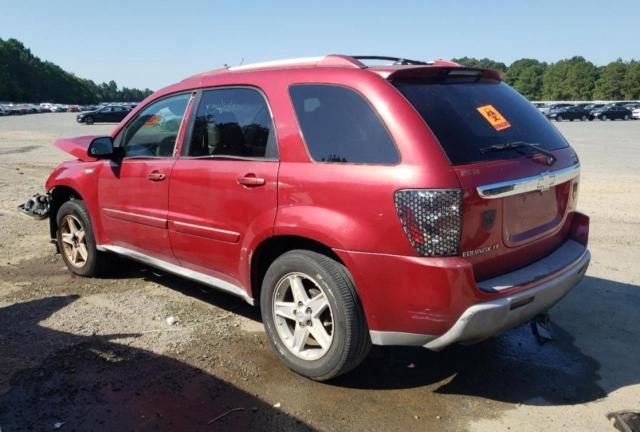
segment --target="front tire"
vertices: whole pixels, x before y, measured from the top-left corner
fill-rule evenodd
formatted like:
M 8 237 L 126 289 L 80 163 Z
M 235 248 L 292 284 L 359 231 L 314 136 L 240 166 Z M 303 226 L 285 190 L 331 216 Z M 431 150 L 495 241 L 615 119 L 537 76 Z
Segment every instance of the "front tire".
M 67 267 L 73 273 L 82 276 L 95 276 L 102 273 L 106 265 L 107 258 L 104 253 L 99 252 L 96 247 L 96 243 L 90 218 L 83 200 L 70 200 L 61 205 L 56 216 L 56 220 L 58 228 L 57 235 L 58 248 Z
M 563 117 L 560 115 L 559 114 L 556 118 L 556 121 L 561 122 L 563 121 Z
M 624 121 L 629 120 L 629 115 L 625 114 L 623 118 Z
M 603 121 L 606 121 L 608 119 L 607 116 L 608 115 L 601 115 L 600 119 Z
M 292 370 L 302 375 L 318 381 L 328 380 L 350 371 L 361 363 L 369 352 L 371 343 L 365 317 L 354 284 L 348 271 L 343 265 L 324 255 L 306 250 L 293 250 L 282 255 L 271 264 L 263 280 L 261 295 L 261 308 L 264 325 L 270 342 L 283 362 Z
M 94 119 L 91 117 L 86 117 L 85 119 L 85 123 L 86 125 L 90 125 L 94 124 Z

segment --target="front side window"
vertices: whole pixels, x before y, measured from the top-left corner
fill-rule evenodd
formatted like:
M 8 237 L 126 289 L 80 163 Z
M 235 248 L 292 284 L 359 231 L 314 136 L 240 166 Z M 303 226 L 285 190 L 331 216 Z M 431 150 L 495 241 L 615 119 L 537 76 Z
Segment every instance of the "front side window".
M 124 149 L 126 157 L 171 157 L 173 154 L 182 120 L 186 107 L 191 96 L 190 94 L 180 94 L 163 99 L 150 105 L 140 112 L 136 118 L 125 128 L 123 139 L 118 144 Z
M 189 147 L 186 151 L 186 156 L 199 157 L 216 157 L 259 158 L 276 159 L 278 155 L 275 133 L 269 108 L 262 94 L 256 89 L 241 87 L 208 90 L 203 92 L 196 115 Z
M 362 96 L 353 90 L 340 86 L 324 84 L 301 84 L 291 86 L 289 91 L 306 145 L 313 160 L 321 162 L 349 163 L 388 164 L 398 163 L 400 158 L 394 143 L 374 110 Z

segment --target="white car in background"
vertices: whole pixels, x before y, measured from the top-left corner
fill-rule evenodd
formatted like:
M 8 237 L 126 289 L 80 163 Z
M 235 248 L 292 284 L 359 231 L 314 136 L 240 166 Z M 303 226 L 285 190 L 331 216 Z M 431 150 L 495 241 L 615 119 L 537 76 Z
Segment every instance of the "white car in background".
M 640 119 L 640 108 L 636 108 L 632 110 L 632 118 L 635 119 Z

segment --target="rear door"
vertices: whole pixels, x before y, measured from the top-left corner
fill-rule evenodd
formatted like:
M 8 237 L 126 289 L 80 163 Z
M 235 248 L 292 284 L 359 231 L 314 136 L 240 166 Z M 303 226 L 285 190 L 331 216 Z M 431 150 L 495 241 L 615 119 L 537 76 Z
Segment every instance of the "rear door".
M 176 159 L 174 153 L 183 116 L 191 95 L 187 93 L 167 97 L 153 103 L 139 113 L 116 137 L 115 144 L 123 149 L 125 156 L 121 161 L 106 161 L 99 173 L 98 197 L 101 209 L 104 229 L 113 246 L 124 248 L 168 262 L 175 262 L 169 243 L 167 228 L 167 219 L 169 188 L 169 182 Z
M 227 87 L 202 91 L 197 104 L 197 111 L 183 147 L 183 153 L 174 166 L 170 183 L 168 225 L 173 252 L 182 266 L 217 278 L 237 286 L 246 286 L 249 282 L 241 278 L 241 266 L 246 266 L 253 242 L 272 235 L 277 205 L 277 177 L 279 164 L 276 137 L 269 107 L 262 92 L 252 87 Z
M 474 264 L 476 278 L 482 279 L 516 269 L 548 254 L 566 239 L 571 211 L 575 206 L 579 165 L 575 154 L 558 130 L 525 99 L 507 85 L 497 80 L 479 77 L 475 74 L 448 77 L 446 73 L 431 79 L 393 82 L 396 86 L 414 106 L 437 138 L 457 174 L 463 189 L 463 230 L 461 243 L 462 255 Z

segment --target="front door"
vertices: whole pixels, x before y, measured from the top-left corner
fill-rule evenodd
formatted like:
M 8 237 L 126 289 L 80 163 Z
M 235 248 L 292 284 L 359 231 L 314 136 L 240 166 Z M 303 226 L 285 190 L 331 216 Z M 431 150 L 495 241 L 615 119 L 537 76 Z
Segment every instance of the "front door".
M 169 262 L 176 262 L 171 251 L 167 230 L 167 219 L 169 182 L 176 159 L 174 154 L 183 117 L 191 95 L 186 93 L 165 98 L 153 103 L 139 113 L 119 134 L 115 140 L 115 146 L 123 148 L 124 158 L 120 161 L 106 161 L 100 172 L 98 191 L 104 229 L 111 245 L 140 253 Z
M 173 251 L 182 266 L 217 278 L 236 286 L 246 286 L 248 282 L 243 271 L 247 266 L 252 241 L 272 235 L 277 205 L 277 185 L 278 159 L 276 139 L 269 108 L 263 94 L 254 88 L 242 87 L 231 87 L 204 91 L 201 95 L 189 142 L 184 144 L 183 153 L 174 166 L 170 183 L 168 220 L 169 234 Z

